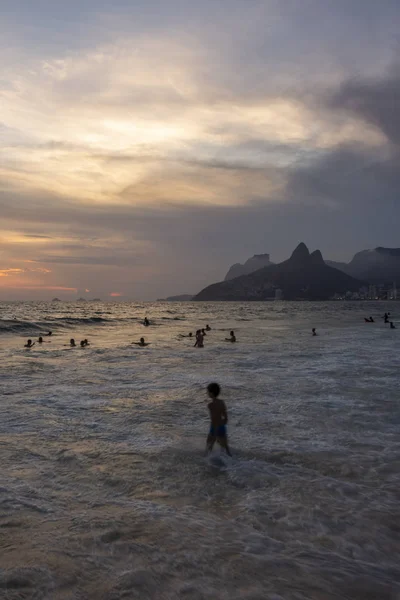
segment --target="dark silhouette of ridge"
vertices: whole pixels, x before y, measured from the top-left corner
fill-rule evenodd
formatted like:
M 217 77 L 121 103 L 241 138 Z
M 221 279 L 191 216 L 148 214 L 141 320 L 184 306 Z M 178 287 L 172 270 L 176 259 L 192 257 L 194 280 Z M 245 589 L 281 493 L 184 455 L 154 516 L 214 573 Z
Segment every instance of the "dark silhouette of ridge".
M 231 266 L 226 275 L 224 280 L 227 281 L 243 275 L 249 274 L 259 269 L 273 264 L 270 260 L 270 254 L 257 254 L 247 260 L 244 264 L 237 263 Z
M 378 247 L 373 250 L 366 250 L 356 253 L 350 262 L 346 263 L 327 261 L 328 265 L 338 269 L 351 276 L 365 280 L 372 284 L 383 284 L 389 282 L 396 282 L 400 285 L 400 248 L 390 248 Z
M 262 268 L 252 273 L 208 286 L 195 296 L 194 300 L 222 300 L 252 301 L 269 299 L 274 297 L 276 288 L 282 290 L 283 298 L 287 300 L 301 299 L 316 300 L 326 300 L 332 297 L 335 293 L 354 292 L 367 284 L 325 264 L 321 253 L 318 249 L 311 254 L 304 243 L 300 243 L 293 252 L 289 259 L 281 263 Z

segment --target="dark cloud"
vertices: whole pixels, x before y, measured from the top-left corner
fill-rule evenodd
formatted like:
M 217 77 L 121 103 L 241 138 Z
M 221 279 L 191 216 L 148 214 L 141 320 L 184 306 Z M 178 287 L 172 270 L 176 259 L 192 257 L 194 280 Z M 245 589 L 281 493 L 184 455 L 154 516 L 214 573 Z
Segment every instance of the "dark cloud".
M 139 256 L 137 252 L 131 251 L 127 252 L 125 256 L 115 249 L 111 249 L 111 254 L 91 256 L 67 256 L 49 255 L 45 253 L 41 255 L 36 256 L 33 259 L 34 262 L 40 262 L 41 264 L 66 265 L 96 265 L 108 267 L 134 267 L 138 265 L 147 264 L 148 262 L 144 256 Z
M 52 236 L 35 234 L 24 234 L 24 237 L 31 239 L 53 239 Z
M 329 109 L 337 110 L 343 110 L 363 119 L 367 122 L 379 128 L 393 144 L 400 145 L 400 65 L 396 65 L 384 76 L 373 79 L 359 78 L 345 81 L 337 92 L 332 95 L 328 102 Z

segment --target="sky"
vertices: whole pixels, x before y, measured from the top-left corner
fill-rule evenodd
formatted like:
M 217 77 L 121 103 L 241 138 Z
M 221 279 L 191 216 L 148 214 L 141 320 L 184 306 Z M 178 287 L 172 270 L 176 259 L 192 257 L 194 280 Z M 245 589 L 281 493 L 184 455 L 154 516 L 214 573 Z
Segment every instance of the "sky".
M 356 251 L 379 246 L 400 247 L 400 9 L 399 0 L 177 0 L 15 0 L 0 0 L 0 300 L 96 297 L 106 300 L 151 300 L 179 293 L 196 293 L 209 284 L 223 279 L 229 267 L 256 254 L 269 252 L 274 263 L 286 259 L 298 243 L 304 241 L 311 250 L 320 249 L 326 259 L 349 261 Z

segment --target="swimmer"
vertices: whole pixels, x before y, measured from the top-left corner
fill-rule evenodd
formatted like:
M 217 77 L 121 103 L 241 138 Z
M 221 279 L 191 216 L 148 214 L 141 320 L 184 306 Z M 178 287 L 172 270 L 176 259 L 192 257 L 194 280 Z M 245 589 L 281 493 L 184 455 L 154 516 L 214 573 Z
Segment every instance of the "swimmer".
M 74 339 L 72 337 L 70 340 L 70 347 L 76 347 L 76 344 Z
M 83 340 L 81 340 L 80 345 L 81 349 L 82 348 L 86 347 L 85 341 Z
M 192 331 L 191 333 L 190 331 L 188 335 L 182 334 L 178 334 L 179 339 L 180 338 L 184 338 L 188 337 L 189 338 L 193 337 Z
M 33 342 L 33 344 L 31 339 L 28 339 L 26 344 L 23 346 L 26 348 L 32 348 L 35 344 L 35 342 Z
M 387 324 L 389 322 L 389 318 L 388 318 L 389 316 L 387 312 L 385 312 L 383 319 L 384 319 L 384 323 Z
M 313 328 L 312 331 L 312 336 L 317 336 L 316 329 L 317 328 Z
M 373 324 L 374 321 L 372 317 L 368 318 L 364 318 L 365 322 L 370 323 L 372 322 Z
M 44 335 L 48 336 L 51 336 L 52 335 L 52 331 L 50 331 L 46 334 Z
M 390 329 L 396 329 L 396 328 L 393 322 L 390 322 Z
M 196 341 L 194 345 L 194 347 L 203 348 L 204 346 L 204 337 L 201 330 L 200 329 L 196 331 Z
M 207 324 L 205 329 L 207 330 L 205 331 L 211 331 L 211 327 Z
M 207 391 L 208 395 L 211 400 L 208 404 L 208 408 L 210 413 L 211 422 L 206 444 L 206 455 L 212 451 L 215 441 L 217 441 L 220 446 L 225 449 L 228 455 L 232 457 L 228 444 L 226 428 L 228 417 L 226 407 L 224 401 L 219 398 L 220 390 L 219 384 L 215 383 L 208 384 Z
M 145 317 L 143 323 L 144 326 L 149 326 L 150 324 L 150 323 L 147 317 Z
M 142 337 L 139 342 L 132 342 L 132 344 L 137 345 L 141 347 L 144 347 L 149 345 L 149 343 L 146 343 L 144 338 Z
M 233 343 L 236 342 L 236 337 L 233 330 L 232 332 L 231 330 L 230 334 L 230 338 L 225 338 L 225 341 L 228 341 Z
M 85 346 L 91 345 L 90 344 L 86 338 L 83 340 L 85 344 Z
M 41 337 L 38 338 L 38 343 L 41 344 L 43 343 L 43 338 Z

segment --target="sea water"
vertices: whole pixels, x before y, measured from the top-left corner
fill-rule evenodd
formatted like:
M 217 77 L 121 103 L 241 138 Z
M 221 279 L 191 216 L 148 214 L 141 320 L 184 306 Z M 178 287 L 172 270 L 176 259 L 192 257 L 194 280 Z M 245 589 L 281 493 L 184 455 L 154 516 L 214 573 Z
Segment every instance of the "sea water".
M 400 314 L 398 303 L 127 303 L 0 303 L 0 460 L 0 597 L 9 599 L 112 600 L 120 599 L 267 600 L 394 600 L 399 598 L 400 562 L 400 325 L 393 331 L 381 319 L 386 310 L 396 322 Z M 224 457 L 216 447 L 212 458 L 204 458 L 208 419 L 205 388 L 211 380 L 220 383 L 229 414 L 228 432 L 233 458 Z M 210 325 L 203 349 L 193 348 L 194 340 L 177 336 Z M 23 347 L 28 337 L 34 340 L 50 330 L 54 333 L 29 350 Z M 69 348 L 69 338 L 90 340 L 87 348 Z M 144 335 L 150 345 L 144 349 L 130 344 Z M 237 344 L 224 341 L 233 328 Z M 146 315 L 152 323 L 148 328 L 140 324 Z M 311 327 L 317 327 L 318 337 L 311 336 Z M 376 323 L 363 322 L 371 314 Z

